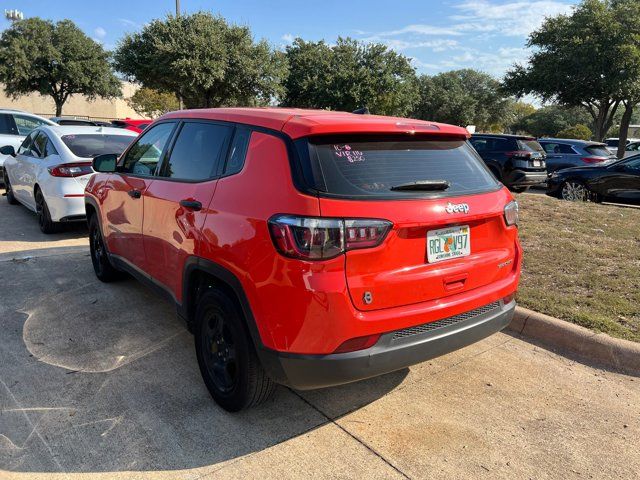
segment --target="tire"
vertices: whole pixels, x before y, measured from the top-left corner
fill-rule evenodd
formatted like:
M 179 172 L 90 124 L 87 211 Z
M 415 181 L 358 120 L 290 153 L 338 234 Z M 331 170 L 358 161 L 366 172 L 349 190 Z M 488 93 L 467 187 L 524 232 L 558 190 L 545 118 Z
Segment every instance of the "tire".
M 19 203 L 18 202 L 13 193 L 13 191 L 9 180 L 8 175 L 5 170 L 4 175 L 4 182 L 6 194 L 6 197 L 9 204 L 13 205 L 17 205 Z
M 124 274 L 112 265 L 107 253 L 96 215 L 94 213 L 89 220 L 89 230 L 90 254 L 95 274 L 98 279 L 103 282 L 108 283 L 122 278 Z
M 580 201 L 584 202 L 592 200 L 592 195 L 586 187 L 580 182 L 572 180 L 568 180 L 563 183 L 560 190 L 560 199 L 568 201 Z
M 273 394 L 276 385 L 263 369 L 247 330 L 242 313 L 231 298 L 221 290 L 213 288 L 204 293 L 199 299 L 196 307 L 195 326 L 195 345 L 198 362 L 203 379 L 212 397 L 224 409 L 230 412 L 236 412 L 263 403 Z
M 36 205 L 36 214 L 37 212 L 39 226 L 41 231 L 46 234 L 51 234 L 59 231 L 59 225 L 57 222 L 53 222 L 44 196 L 39 188 L 36 188 L 34 194 Z
M 509 188 L 512 192 L 519 193 L 523 193 L 529 190 L 530 187 L 526 186 L 517 187 L 513 186 L 509 187 Z

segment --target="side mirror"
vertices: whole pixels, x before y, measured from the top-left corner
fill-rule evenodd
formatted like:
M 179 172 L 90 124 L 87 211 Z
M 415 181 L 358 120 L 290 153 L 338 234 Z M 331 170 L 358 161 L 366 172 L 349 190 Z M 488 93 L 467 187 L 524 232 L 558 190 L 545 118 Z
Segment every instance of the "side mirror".
M 92 162 L 92 166 L 94 171 L 104 173 L 111 173 L 116 172 L 117 163 L 118 155 L 114 154 L 105 154 L 94 157 Z
M 4 155 L 9 155 L 15 157 L 16 155 L 15 149 L 13 146 L 9 145 L 8 145 L 0 148 L 0 153 Z

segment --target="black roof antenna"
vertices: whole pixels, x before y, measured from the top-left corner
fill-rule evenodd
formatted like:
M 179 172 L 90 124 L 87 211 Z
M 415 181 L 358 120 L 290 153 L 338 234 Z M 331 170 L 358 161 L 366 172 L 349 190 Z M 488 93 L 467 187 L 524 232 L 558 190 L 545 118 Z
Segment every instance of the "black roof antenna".
M 370 114 L 370 112 L 368 108 L 367 107 L 364 107 L 357 109 L 352 112 L 354 114 L 362 114 L 360 115 Z

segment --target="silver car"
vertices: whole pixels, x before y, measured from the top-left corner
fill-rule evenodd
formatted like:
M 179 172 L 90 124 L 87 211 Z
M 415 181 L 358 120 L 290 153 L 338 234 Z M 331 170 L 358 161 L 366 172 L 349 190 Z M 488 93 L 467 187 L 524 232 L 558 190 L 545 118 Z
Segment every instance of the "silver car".
M 11 145 L 16 151 L 29 133 L 36 128 L 42 125 L 56 125 L 51 121 L 33 114 L 17 110 L 5 109 L 0 109 L 0 146 Z M 7 156 L 0 154 L 0 184 L 4 185 L 4 163 Z
M 600 165 L 617 160 L 616 155 L 610 152 L 604 143 L 573 139 L 546 138 L 542 138 L 538 140 L 545 151 L 547 155 L 547 171 L 550 173 L 564 168 Z

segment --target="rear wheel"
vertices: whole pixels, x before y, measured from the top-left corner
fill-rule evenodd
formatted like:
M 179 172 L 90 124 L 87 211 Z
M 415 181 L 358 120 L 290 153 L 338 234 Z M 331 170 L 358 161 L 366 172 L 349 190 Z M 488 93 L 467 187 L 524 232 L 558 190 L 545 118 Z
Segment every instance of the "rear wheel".
M 59 229 L 59 224 L 52 221 L 49 209 L 46 203 L 44 196 L 38 187 L 35 192 L 36 211 L 40 228 L 41 231 L 46 234 L 56 233 Z
M 95 214 L 89 218 L 89 229 L 90 251 L 91 258 L 95 274 L 98 279 L 105 283 L 117 280 L 123 277 L 123 273 L 118 270 L 112 265 L 107 253 L 100 229 L 98 220 Z
M 5 170 L 4 175 L 4 182 L 6 195 L 8 203 L 12 205 L 16 205 L 18 202 L 14 195 L 11 184 L 9 180 L 8 175 Z
M 205 292 L 198 301 L 195 320 L 195 346 L 200 370 L 207 388 L 216 402 L 227 411 L 234 412 L 260 404 L 269 398 L 275 390 L 275 384 L 262 368 L 244 323 L 243 315 L 229 296 L 221 290 L 213 288 Z
M 561 199 L 569 201 L 586 201 L 590 200 L 591 195 L 587 188 L 579 182 L 575 181 L 567 181 L 562 185 L 561 192 Z

